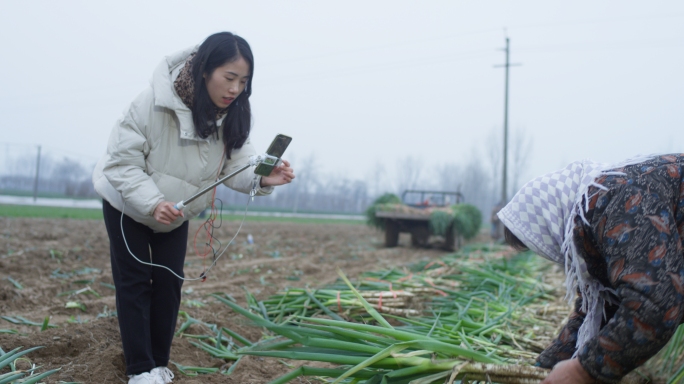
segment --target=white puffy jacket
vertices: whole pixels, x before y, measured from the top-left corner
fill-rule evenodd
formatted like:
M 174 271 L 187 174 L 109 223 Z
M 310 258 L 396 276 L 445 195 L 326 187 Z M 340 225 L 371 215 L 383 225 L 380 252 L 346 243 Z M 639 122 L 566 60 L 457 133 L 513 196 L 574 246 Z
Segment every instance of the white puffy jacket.
M 109 140 L 106 153 L 97 164 L 93 173 L 94 187 L 98 194 L 118 210 L 125 210 L 126 215 L 158 232 L 168 232 L 180 226 L 183 222 L 196 216 L 211 205 L 211 191 L 186 206 L 184 210 L 185 218 L 180 217 L 169 225 L 159 223 L 152 217 L 155 208 L 162 201 L 178 202 L 191 196 L 220 177 L 228 174 L 246 164 L 249 158 L 256 153 L 248 138 L 243 147 L 232 151 L 230 160 L 225 159 L 223 137 L 203 139 L 196 135 L 191 112 L 175 92 L 173 84 L 188 56 L 198 48 L 194 47 L 167 57 L 156 68 L 149 88 L 143 91 L 132 103 L 124 115 L 113 127 Z M 274 187 L 263 188 L 259 187 L 260 178 L 253 173 L 253 167 L 226 181 L 225 186 L 247 194 L 256 185 L 258 195 L 269 194 Z M 219 173 L 221 159 L 225 160 Z

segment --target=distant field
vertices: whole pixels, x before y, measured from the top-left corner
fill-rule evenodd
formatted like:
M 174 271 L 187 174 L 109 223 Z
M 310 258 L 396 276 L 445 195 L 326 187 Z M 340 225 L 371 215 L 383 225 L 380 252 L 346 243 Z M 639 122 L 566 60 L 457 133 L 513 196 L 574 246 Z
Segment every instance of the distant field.
M 0 217 L 28 217 L 51 218 L 93 219 L 102 219 L 103 215 L 100 209 L 73 208 L 61 207 L 28 206 L 16 205 L 0 205 Z M 252 222 L 283 222 L 302 223 L 325 224 L 333 223 L 338 224 L 361 224 L 365 222 L 361 220 L 348 219 L 301 218 L 289 217 L 249 216 L 244 220 Z M 221 217 L 227 221 L 238 221 L 242 220 L 243 215 L 225 214 Z
M 51 218 L 63 218 L 86 219 L 102 219 L 103 215 L 101 209 L 72 208 L 64 207 L 31 206 L 13 205 L 0 205 L 0 216 L 5 217 L 28 217 Z

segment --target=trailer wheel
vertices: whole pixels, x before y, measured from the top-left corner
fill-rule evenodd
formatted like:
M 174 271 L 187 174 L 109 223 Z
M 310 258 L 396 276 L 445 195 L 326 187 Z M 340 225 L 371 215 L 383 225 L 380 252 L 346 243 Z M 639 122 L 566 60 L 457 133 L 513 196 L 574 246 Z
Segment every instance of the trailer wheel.
M 423 225 L 412 228 L 411 233 L 411 242 L 414 247 L 423 247 L 427 245 L 430 234 L 427 226 L 421 226 Z
M 399 233 L 399 225 L 396 221 L 392 220 L 385 220 L 385 247 L 395 247 L 398 245 Z
M 458 247 L 456 243 L 456 237 L 454 229 L 452 224 L 447 228 L 445 236 L 445 242 L 443 246 L 443 249 L 447 251 L 454 251 L 458 249 Z

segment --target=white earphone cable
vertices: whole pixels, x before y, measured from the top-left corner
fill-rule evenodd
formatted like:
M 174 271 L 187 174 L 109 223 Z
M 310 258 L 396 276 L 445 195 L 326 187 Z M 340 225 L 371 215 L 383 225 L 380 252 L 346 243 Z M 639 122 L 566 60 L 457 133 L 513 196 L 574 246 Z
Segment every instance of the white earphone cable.
M 185 278 L 180 276 L 171 269 L 166 266 L 143 261 L 136 257 L 130 249 L 124 233 L 123 222 L 125 207 L 125 202 L 124 200 L 120 221 L 121 233 L 125 244 L 128 251 L 133 258 L 142 264 L 154 267 L 164 268 L 183 281 L 193 281 L 205 279 L 208 273 L 216 264 L 219 258 L 224 254 L 227 249 L 233 242 L 239 233 L 244 223 L 249 205 L 255 194 L 255 190 L 252 190 L 249 197 L 244 211 L 242 220 L 238 229 L 233 237 L 219 254 L 214 259 L 211 265 L 197 278 Z

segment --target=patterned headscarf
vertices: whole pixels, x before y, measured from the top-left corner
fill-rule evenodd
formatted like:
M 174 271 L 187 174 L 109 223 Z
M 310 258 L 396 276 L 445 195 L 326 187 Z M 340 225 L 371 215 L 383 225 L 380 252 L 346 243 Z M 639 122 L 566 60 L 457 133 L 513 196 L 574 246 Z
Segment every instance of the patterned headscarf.
M 616 297 L 613 289 L 604 286 L 595 278 L 589 274 L 584 257 L 584 250 L 576 246 L 573 240 L 574 219 L 578 216 L 588 224 L 583 214 L 588 207 L 582 207 L 582 201 L 588 204 L 591 196 L 587 196 L 589 187 L 593 186 L 605 190 L 606 188 L 594 181 L 602 175 L 623 173 L 608 171 L 643 161 L 648 158 L 639 157 L 611 166 L 586 160 L 574 162 L 562 169 L 536 178 L 528 182 L 497 215 L 506 227 L 528 247 L 537 254 L 564 266 L 566 274 L 567 300 L 571 302 L 578 288 L 583 298 L 581 310 L 587 315 L 578 332 L 577 348 L 575 355 L 587 341 L 598 335 L 606 302 L 615 303 Z

